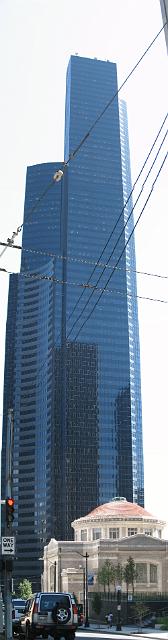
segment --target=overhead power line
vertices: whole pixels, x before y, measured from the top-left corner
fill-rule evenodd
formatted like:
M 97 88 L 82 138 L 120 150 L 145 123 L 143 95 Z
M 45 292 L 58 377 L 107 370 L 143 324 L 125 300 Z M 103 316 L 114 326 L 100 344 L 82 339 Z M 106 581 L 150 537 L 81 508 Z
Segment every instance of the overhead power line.
M 21 250 L 27 253 L 31 253 L 36 255 L 45 256 L 53 258 L 86 264 L 95 265 L 88 279 L 87 283 L 88 285 L 97 267 L 107 269 L 118 269 L 114 265 L 109 265 L 111 255 L 105 264 L 100 262 L 104 252 L 108 245 L 116 228 L 133 192 L 138 181 L 149 158 L 156 143 L 164 125 L 166 121 L 168 113 L 166 115 L 158 132 L 148 154 L 136 179 L 129 195 L 109 236 L 96 262 L 89 260 L 71 256 L 64 256 L 60 255 L 47 251 L 31 248 L 27 248 L 20 245 L 16 245 L 12 244 L 8 245 L 8 243 L 0 242 L 0 246 L 7 247 L 18 250 Z M 152 277 L 163 278 L 167 278 L 167 276 L 163 276 L 159 274 L 154 274 L 133 270 L 126 268 L 127 271 L 132 271 L 138 274 Z M 67 321 L 72 316 L 83 294 L 85 289 L 83 289 L 73 309 L 69 315 Z M 124 229 L 128 221 L 127 219 Z M 144 184 L 144 182 L 141 190 L 142 191 Z M 119 267 L 120 271 L 123 268 Z M 131 212 L 132 215 L 133 208 Z
M 123 234 L 136 206 L 139 200 L 145 185 L 147 181 L 155 163 L 157 158 L 164 143 L 167 133 L 168 132 L 166 132 L 158 149 L 154 159 L 146 176 L 139 193 L 135 202 L 121 231 L 112 250 L 108 259 L 107 263 L 110 261 Z M 74 322 L 67 336 L 68 338 L 71 333 L 73 329 L 83 314 L 91 299 L 93 294 L 93 291 L 92 291 L 83 308 L 78 316 Z M 99 283 L 104 273 L 106 268 L 104 267 L 97 280 L 96 285 Z M 115 270 L 118 265 L 118 261 L 112 271 L 111 277 Z M 112 236 L 113 231 L 110 235 Z
M 144 58 L 159 36 L 165 27 L 168 22 L 167 20 L 165 23 L 148 46 L 142 55 L 138 60 L 118 89 L 112 97 L 107 103 L 106 105 L 97 117 L 86 134 L 84 136 L 76 147 L 74 151 L 70 153 L 68 159 L 64 164 L 66 167 L 69 163 L 76 155 L 90 135 L 97 124 L 111 105 L 120 92 L 121 90 L 125 85 L 128 80 L 137 68 Z
M 105 287 L 99 289 L 97 285 L 108 264 L 104 264 L 104 268 L 97 281 L 96 285 L 89 283 L 81 283 L 64 281 L 59 279 L 52 275 L 27 272 L 22 271 L 18 273 L 9 271 L 5 268 L 0 267 L 0 271 L 8 274 L 9 275 L 15 275 L 28 278 L 35 280 L 39 280 L 52 282 L 63 285 L 64 284 L 81 287 L 85 289 L 91 289 L 92 291 L 91 295 L 96 290 L 102 293 L 106 291 L 107 286 L 119 264 L 121 258 L 124 253 L 127 246 L 132 236 L 152 193 L 153 190 L 161 171 L 167 158 L 168 153 L 167 151 L 156 176 L 152 184 L 151 188 L 144 205 L 132 230 L 115 265 L 112 267 L 112 272 L 109 277 L 106 283 Z M 140 192 L 137 199 L 138 200 L 145 184 L 152 169 L 155 163 L 166 136 L 167 132 L 166 133 L 159 148 L 152 164 L 143 184 Z M 156 277 L 167 280 L 168 276 L 164 275 L 144 272 L 138 272 L 144 275 L 149 275 L 152 277 Z M 116 245 L 128 222 L 133 210 L 135 204 L 130 213 L 122 231 L 118 239 Z M 68 338 L 72 330 L 76 323 L 76 320 L 67 336 Z M 85 306 L 82 311 L 83 313 L 89 301 L 91 296 L 90 296 Z M 108 291 L 108 293 L 114 291 Z M 125 295 L 131 295 L 130 293 Z M 23 248 L 21 247 L 15 247 L 18 248 Z M 0 243 L 0 245 L 5 243 Z M 97 307 L 98 300 L 96 304 Z M 115 246 L 113 250 L 114 252 Z
M 45 196 L 51 187 L 52 186 L 54 185 L 54 180 L 52 179 L 49 183 L 45 189 L 40 195 L 36 201 L 36 202 L 29 211 L 29 215 L 33 214 L 34 212 L 37 208 L 39 204 Z M 3 250 L 0 255 L 0 259 L 8 247 L 13 246 L 15 238 L 16 237 L 18 236 L 22 229 L 24 224 L 24 221 L 22 224 L 17 227 L 16 231 L 13 232 L 10 238 L 7 239 L 7 244 L 5 248 Z
M 140 171 L 135 181 L 126 201 L 123 206 L 119 215 L 116 221 L 100 254 L 97 261 L 99 263 L 114 233 L 128 203 L 132 195 L 136 185 L 145 167 L 152 152 L 161 132 L 166 121 L 168 113 L 166 115 L 157 134 L 151 147 L 148 153 Z M 80 295 L 74 306 L 67 319 L 68 322 L 76 310 L 76 309 L 84 293 L 84 289 Z M 89 285 L 89 283 L 95 273 L 96 265 L 95 265 L 87 281 Z M 113 251 L 107 262 L 107 266 L 114 252 L 114 251 Z M 136 203 L 135 202 L 134 209 L 136 205 Z M 133 211 L 133 209 L 132 208 L 131 215 Z M 123 232 L 125 228 L 126 227 L 124 227 Z M 116 249 L 116 244 L 115 247 Z
M 151 298 L 143 296 L 135 296 L 131 294 L 126 292 L 122 292 L 118 290 L 114 291 L 115 290 L 107 290 L 107 287 L 113 274 L 113 271 L 106 283 L 105 287 L 101 290 L 100 295 L 89 315 L 85 320 L 82 325 L 78 332 L 72 342 L 74 342 L 87 321 L 88 321 L 100 300 L 104 292 L 109 293 L 117 293 L 124 296 L 129 298 L 134 297 L 139 299 L 143 299 L 154 302 L 158 302 L 164 304 L 168 304 L 168 300 L 163 299 Z M 161 171 L 166 160 L 168 153 L 167 153 L 164 158 L 162 163 L 156 176 L 143 208 L 125 245 L 114 268 L 116 267 L 120 260 L 137 225 L 150 197 L 158 178 Z M 49 280 L 53 280 L 53 276 L 44 276 L 40 275 L 40 277 L 29 273 L 27 274 L 22 272 L 16 275 L 37 279 L 45 279 Z M 38 375 L 40 373 L 48 359 L 49 356 L 57 345 L 53 345 L 48 351 L 45 359 L 41 365 L 37 374 Z M 86 286 L 82 283 L 72 283 L 60 281 L 57 281 L 57 283 L 83 287 Z M 0 269 L 0 270 L 10 274 L 11 276 L 11 272 L 9 272 L 5 269 Z M 40 380 L 37 386 L 37 388 L 40 384 Z M 25 393 L 25 398 L 27 395 Z
M 150 191 L 143 207 L 133 228 L 118 259 L 115 266 L 118 266 L 119 263 L 134 232 L 145 209 L 153 191 L 156 183 L 163 167 L 168 155 L 168 151 L 163 160 L 153 183 Z M 73 341 L 76 340 L 76 339 L 88 320 L 89 320 L 96 307 L 100 301 L 100 300 L 114 273 L 114 269 L 108 279 L 104 288 L 104 289 L 100 294 L 97 301 L 95 303 L 89 314 L 78 331 Z
M 69 164 L 72 159 L 76 156 L 78 152 L 89 137 L 92 132 L 97 124 L 111 105 L 120 92 L 146 55 L 158 38 L 168 22 L 167 20 L 150 43 L 141 56 L 137 62 L 131 70 L 123 82 L 112 97 L 108 102 L 104 108 L 97 117 L 89 129 L 74 150 L 70 154 L 67 160 L 63 164 L 63 169 L 58 169 L 54 174 L 43 192 L 39 196 L 32 208 L 29 211 L 29 216 L 33 214 L 37 208 L 39 204 L 43 199 L 49 190 L 55 183 L 60 181 L 64 174 L 66 168 Z M 2 256 L 9 246 L 13 245 L 15 239 L 19 234 L 24 226 L 25 222 L 24 222 L 16 228 L 16 231 L 13 231 L 12 235 L 7 240 L 7 245 L 0 254 L 0 259 Z
M 162 279 L 168 279 L 168 275 L 161 274 L 143 271 L 127 267 L 122 267 L 120 266 L 116 267 L 112 264 L 104 263 L 86 259 L 87 258 L 82 258 L 71 256 L 65 256 L 31 248 L 26 248 L 21 245 L 14 245 L 8 248 L 25 251 L 26 252 L 49 257 L 56 258 L 57 260 L 68 261 L 75 263 L 79 263 L 85 265 L 85 264 L 99 268 L 103 268 L 104 267 L 110 270 L 114 269 L 120 271 L 125 271 L 129 273 L 134 273 L 138 275 Z M 10 274 L 15 275 L 15 272 L 10 272 L 5 269 L 1 268 L 0 271 L 5 271 Z M 0 246 L 8 246 L 7 243 L 0 242 Z M 44 273 L 44 277 L 48 278 L 48 275 Z M 55 276 L 50 276 L 51 280 Z M 86 287 L 89 283 L 87 280 Z M 16 275 L 20 275 L 17 272 Z
M 21 272 L 17 273 L 15 272 L 11 272 L 4 268 L 0 268 L 0 272 L 3 272 L 10 276 L 12 275 L 25 278 L 31 280 L 36 281 L 40 281 L 53 283 L 57 285 L 64 285 L 76 287 L 84 289 L 88 288 L 94 292 L 95 291 L 103 293 L 112 294 L 119 294 L 122 296 L 135 299 L 139 299 L 146 300 L 154 302 L 158 302 L 167 303 L 167 300 L 154 298 L 147 296 L 141 296 L 130 293 L 132 292 L 127 292 L 123 290 L 118 289 L 107 289 L 107 284 L 103 287 L 99 287 L 95 285 L 79 282 L 73 281 L 63 280 L 56 278 L 53 276 L 49 276 L 45 274 L 35 274 L 28 272 Z M 168 280 L 168 275 L 164 277 Z

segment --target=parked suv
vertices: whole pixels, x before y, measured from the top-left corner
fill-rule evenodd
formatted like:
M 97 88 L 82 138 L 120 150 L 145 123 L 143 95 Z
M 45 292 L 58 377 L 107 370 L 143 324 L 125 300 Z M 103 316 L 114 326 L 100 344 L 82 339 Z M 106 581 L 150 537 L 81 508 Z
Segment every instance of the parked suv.
M 53 636 L 55 640 L 62 638 L 63 635 L 66 640 L 74 640 L 76 631 L 78 624 L 78 609 L 72 594 L 66 593 L 60 593 L 50 592 L 48 593 L 37 593 L 27 600 L 24 613 L 20 620 L 20 627 L 19 634 L 20 638 L 24 636 L 28 640 L 34 640 L 35 637 L 41 635 L 46 639 L 49 635 Z

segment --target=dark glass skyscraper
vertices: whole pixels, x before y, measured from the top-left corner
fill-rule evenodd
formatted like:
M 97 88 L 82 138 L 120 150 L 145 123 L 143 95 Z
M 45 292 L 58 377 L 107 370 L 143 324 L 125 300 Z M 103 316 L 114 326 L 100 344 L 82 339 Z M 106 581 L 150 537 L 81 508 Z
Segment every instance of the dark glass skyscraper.
M 16 577 L 29 576 L 37 586 L 40 573 L 40 560 L 44 544 L 53 536 L 60 539 L 72 537 L 70 522 L 118 494 L 143 505 L 144 499 L 139 343 L 135 269 L 135 246 L 132 238 L 99 303 L 99 296 L 123 248 L 133 223 L 129 223 L 116 246 L 132 206 L 131 198 L 124 210 L 123 206 L 131 189 L 130 165 L 126 108 L 123 102 L 119 105 L 116 97 L 67 168 L 61 181 L 53 185 L 38 205 L 37 210 L 30 216 L 29 211 L 61 163 L 40 165 L 28 168 L 26 188 L 21 274 L 11 278 L 9 293 L 4 391 L 3 462 L 3 475 L 5 471 L 6 418 L 9 406 L 14 408 L 13 491 L 16 503 L 15 525 L 17 536 L 17 560 L 15 570 Z M 67 78 L 65 121 L 65 161 L 72 153 L 106 104 L 117 90 L 116 64 L 72 56 L 68 67 Z M 100 261 L 99 257 L 113 227 L 116 227 Z M 81 285 L 88 282 L 90 286 L 83 289 Z M 108 265 L 109 257 L 114 247 L 114 253 Z M 8 349 L 9 337 L 12 348 Z

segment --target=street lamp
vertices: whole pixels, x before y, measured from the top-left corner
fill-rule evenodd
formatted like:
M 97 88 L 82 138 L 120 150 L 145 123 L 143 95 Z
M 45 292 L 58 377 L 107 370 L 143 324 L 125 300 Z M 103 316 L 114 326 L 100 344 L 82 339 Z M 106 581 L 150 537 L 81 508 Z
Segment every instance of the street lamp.
M 79 565 L 79 568 L 82 569 L 83 573 L 83 614 L 85 618 L 85 567 L 84 567 L 81 565 Z
M 88 560 L 89 556 L 87 552 L 84 554 L 83 554 L 76 550 L 73 551 L 85 559 L 85 587 L 84 591 L 85 595 L 84 608 L 85 606 L 85 625 L 84 623 L 85 628 L 89 627 L 89 623 L 88 606 Z
M 86 556 L 82 556 L 85 557 L 85 627 L 89 627 L 89 623 L 88 608 L 88 561 L 89 555 L 88 557 L 87 551 L 85 555 Z
M 116 630 L 119 631 L 121 630 L 121 586 L 118 585 L 116 588 L 117 596 L 117 621 Z

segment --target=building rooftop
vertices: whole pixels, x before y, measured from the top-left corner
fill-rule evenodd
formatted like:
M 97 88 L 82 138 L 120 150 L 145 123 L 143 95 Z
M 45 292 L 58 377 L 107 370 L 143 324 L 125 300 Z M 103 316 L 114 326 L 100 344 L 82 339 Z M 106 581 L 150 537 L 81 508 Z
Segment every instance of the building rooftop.
M 109 502 L 104 504 L 100 505 L 83 517 L 76 520 L 75 522 L 77 523 L 81 521 L 87 521 L 95 519 L 95 520 L 107 518 L 112 519 L 122 518 L 125 519 L 134 519 L 138 518 L 146 520 L 158 521 L 158 519 L 141 506 L 135 503 L 129 502 L 125 498 L 121 497 L 116 497 Z
M 136 516 L 144 517 L 144 516 L 153 518 L 152 514 L 151 514 L 142 507 L 135 503 L 127 502 L 127 500 L 122 498 L 117 498 L 107 503 L 100 505 L 90 512 L 86 517 L 91 518 L 89 517 L 106 516 L 113 516 L 134 517 L 138 517 Z

